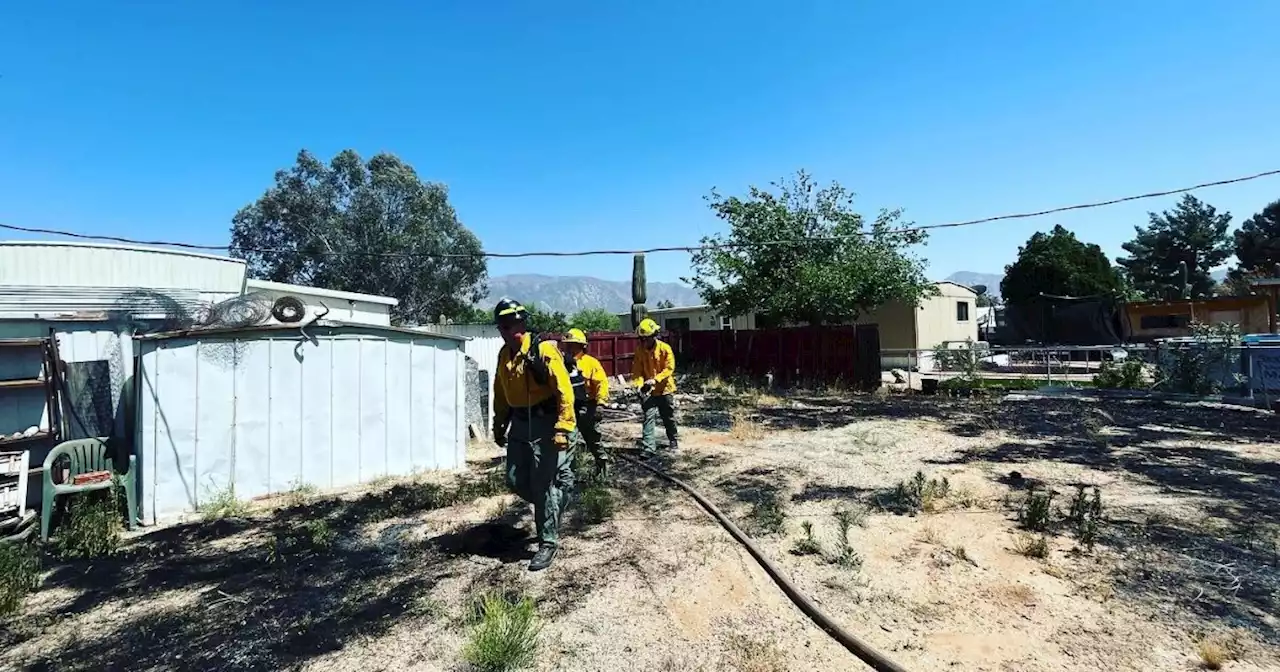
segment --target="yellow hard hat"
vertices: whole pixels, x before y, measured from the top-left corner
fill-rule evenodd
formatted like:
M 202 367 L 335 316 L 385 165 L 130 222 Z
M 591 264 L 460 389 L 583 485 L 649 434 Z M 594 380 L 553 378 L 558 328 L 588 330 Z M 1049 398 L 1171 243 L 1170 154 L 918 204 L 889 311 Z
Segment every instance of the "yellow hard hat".
M 637 330 L 637 332 L 640 337 L 649 337 L 655 335 L 660 329 L 659 325 L 651 318 L 646 318 L 639 323 Z
M 581 329 L 571 328 L 562 340 L 563 343 L 573 343 L 587 345 L 588 343 L 586 335 Z

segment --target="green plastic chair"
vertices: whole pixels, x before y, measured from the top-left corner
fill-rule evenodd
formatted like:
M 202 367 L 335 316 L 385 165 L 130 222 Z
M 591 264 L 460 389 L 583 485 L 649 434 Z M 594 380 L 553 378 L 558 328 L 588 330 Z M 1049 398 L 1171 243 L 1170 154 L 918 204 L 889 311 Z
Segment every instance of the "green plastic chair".
M 87 438 L 63 442 L 54 447 L 46 457 L 43 464 L 43 503 L 41 513 L 41 540 L 47 542 L 56 498 L 60 496 L 110 488 L 114 479 L 74 486 L 70 481 L 78 475 L 100 471 L 109 471 L 114 475 L 126 475 L 122 480 L 127 499 L 128 519 L 128 529 L 133 530 L 137 521 L 136 474 L 136 456 L 129 455 L 127 472 L 122 473 L 118 471 L 108 453 L 106 438 Z M 70 464 L 66 483 L 58 484 L 53 483 L 53 467 L 56 459 L 63 456 L 68 456 Z

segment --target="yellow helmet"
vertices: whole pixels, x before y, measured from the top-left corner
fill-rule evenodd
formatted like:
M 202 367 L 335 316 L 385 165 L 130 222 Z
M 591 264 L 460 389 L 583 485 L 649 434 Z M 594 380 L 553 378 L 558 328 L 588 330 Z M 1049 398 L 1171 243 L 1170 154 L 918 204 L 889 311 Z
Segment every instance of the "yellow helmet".
M 588 343 L 586 335 L 582 329 L 570 328 L 561 342 L 566 343 L 573 343 L 587 345 Z
M 637 332 L 640 337 L 649 337 L 657 334 L 660 329 L 659 325 L 652 318 L 646 318 L 639 323 L 637 330 Z

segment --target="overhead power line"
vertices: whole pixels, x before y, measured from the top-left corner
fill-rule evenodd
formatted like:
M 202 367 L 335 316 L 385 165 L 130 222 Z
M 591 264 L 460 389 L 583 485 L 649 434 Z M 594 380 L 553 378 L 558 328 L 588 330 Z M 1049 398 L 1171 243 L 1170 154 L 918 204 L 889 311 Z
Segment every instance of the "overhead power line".
M 386 253 L 352 250 L 316 252 L 321 255 L 354 255 L 378 258 L 494 258 L 573 257 L 644 254 L 670 252 L 693 252 L 715 249 L 731 249 L 831 242 L 837 242 L 872 234 L 870 231 L 842 236 L 824 237 L 739 243 L 717 243 L 681 246 L 666 246 L 641 249 L 609 249 L 574 251 L 499 252 L 463 253 Z M 964 227 L 1003 221 L 1033 218 L 1058 213 L 1104 207 L 1122 203 L 1180 194 L 1207 188 L 1245 182 L 1280 175 L 1280 170 L 1272 170 L 1245 176 L 1208 182 L 1187 187 L 1146 193 L 1101 201 L 1053 208 L 1032 212 L 1009 214 L 955 222 L 894 229 L 897 233 L 921 232 L 939 229 Z M 229 251 L 234 248 L 229 245 L 206 245 L 169 241 L 149 241 L 114 236 L 85 234 L 61 230 L 26 227 L 0 223 L 0 229 L 94 241 L 113 242 L 132 245 L 161 246 L 204 251 Z M 268 253 L 288 253 L 297 251 L 290 249 L 256 248 L 235 248 L 243 252 Z

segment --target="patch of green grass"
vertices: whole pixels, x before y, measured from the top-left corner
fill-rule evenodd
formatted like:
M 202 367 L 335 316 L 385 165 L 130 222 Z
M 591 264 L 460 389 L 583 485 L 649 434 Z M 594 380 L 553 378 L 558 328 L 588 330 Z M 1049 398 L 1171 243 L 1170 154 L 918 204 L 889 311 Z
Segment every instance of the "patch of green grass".
M 463 650 L 463 659 L 479 672 L 505 672 L 529 667 L 535 662 L 541 633 L 541 626 L 533 600 L 526 596 L 517 597 L 494 592 L 481 596 L 476 605 L 470 634 Z
M 290 490 L 285 493 L 284 497 L 286 506 L 292 507 L 296 507 L 304 505 L 318 493 L 318 488 L 310 483 L 297 482 Z
M 116 554 L 121 544 L 123 526 L 120 508 L 118 488 L 114 486 L 110 488 L 73 494 L 66 498 L 67 502 L 66 516 L 56 531 L 53 544 L 55 554 L 63 559 L 104 557 Z
M 0 619 L 5 619 L 17 614 L 26 595 L 35 590 L 40 581 L 40 564 L 39 555 L 29 543 L 0 543 Z
M 795 555 L 801 556 L 814 555 L 821 555 L 823 551 L 821 546 L 814 536 L 812 522 L 805 520 L 801 524 L 803 536 L 794 542 L 790 552 Z
M 580 504 L 583 517 L 587 523 L 596 524 L 603 522 L 613 516 L 615 508 L 615 501 L 612 491 L 603 485 L 595 484 L 582 491 Z
M 1041 492 L 1035 489 L 1030 489 L 1018 513 L 1018 522 L 1026 530 L 1037 532 L 1046 532 L 1052 524 L 1052 501 L 1054 494 L 1052 490 Z
M 206 521 L 228 518 L 244 518 L 249 514 L 250 506 L 248 502 L 238 499 L 235 493 L 234 483 L 224 488 L 215 489 L 206 501 L 200 505 L 198 510 Z
M 781 534 L 785 528 L 786 514 L 777 493 L 768 492 L 761 495 L 752 505 L 749 513 L 751 529 L 756 533 L 764 535 Z

